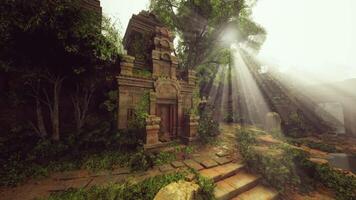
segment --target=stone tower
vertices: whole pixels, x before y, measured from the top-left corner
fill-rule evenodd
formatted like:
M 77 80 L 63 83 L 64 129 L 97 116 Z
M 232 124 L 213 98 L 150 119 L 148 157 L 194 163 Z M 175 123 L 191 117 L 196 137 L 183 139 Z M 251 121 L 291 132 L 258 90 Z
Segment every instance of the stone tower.
M 120 74 L 117 78 L 119 95 L 118 100 L 118 125 L 119 129 L 123 129 L 127 128 L 129 121 L 133 117 L 132 114 L 135 106 L 145 94 L 149 94 L 149 107 L 147 111 L 150 114 L 146 121 L 146 127 L 145 148 L 154 148 L 162 145 L 172 140 L 182 139 L 189 142 L 196 138 L 197 118 L 190 115 L 188 111 L 193 108 L 193 91 L 196 85 L 196 79 L 195 72 L 191 70 L 182 71 L 178 70 L 179 63 L 177 58 L 174 54 L 173 35 L 154 15 L 146 11 L 142 11 L 137 15 L 133 15 L 130 21 L 124 37 L 124 45 L 128 55 L 125 55 L 120 65 Z

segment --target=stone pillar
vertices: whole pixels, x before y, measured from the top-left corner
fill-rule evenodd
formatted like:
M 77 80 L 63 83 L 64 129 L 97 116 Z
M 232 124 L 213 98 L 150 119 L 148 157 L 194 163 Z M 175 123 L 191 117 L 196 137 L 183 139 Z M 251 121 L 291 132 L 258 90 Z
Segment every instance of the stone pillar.
M 120 66 L 121 70 L 120 75 L 128 76 L 132 76 L 133 74 L 134 61 L 135 59 L 134 57 L 126 55 L 124 55 L 121 62 L 120 61 Z
M 279 114 L 275 112 L 270 112 L 266 114 L 265 119 L 265 125 L 264 123 L 265 130 L 270 132 L 272 131 L 276 131 L 281 132 L 281 119 Z
M 149 149 L 149 148 L 153 148 L 159 144 L 160 143 L 159 141 L 158 132 L 159 134 L 160 125 L 159 125 L 161 120 L 160 118 L 154 115 L 149 115 L 149 116 L 146 120 L 146 135 L 144 148 Z
M 178 136 L 181 137 L 182 137 L 183 130 L 182 127 L 183 122 L 184 118 L 183 113 L 183 100 L 181 96 L 178 96 L 177 105 L 177 116 L 178 120 L 176 121 L 178 122 L 177 127 Z
M 194 115 L 185 115 L 185 134 L 183 140 L 188 144 L 196 140 L 198 136 L 199 117 Z

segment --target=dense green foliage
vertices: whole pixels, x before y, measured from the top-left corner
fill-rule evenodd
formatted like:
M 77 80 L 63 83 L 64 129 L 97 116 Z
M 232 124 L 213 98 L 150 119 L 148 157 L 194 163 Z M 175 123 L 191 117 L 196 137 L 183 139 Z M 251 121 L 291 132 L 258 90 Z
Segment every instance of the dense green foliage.
M 214 200 L 215 198 L 214 192 L 215 186 L 215 184 L 213 180 L 211 179 L 209 179 L 198 174 L 197 175 L 197 183 L 200 187 L 198 193 L 197 200 Z
M 200 117 L 199 121 L 198 132 L 200 140 L 204 143 L 207 143 L 213 141 L 215 136 L 218 134 L 219 134 L 219 124 L 213 117 L 213 108 L 210 106 L 206 106 L 200 113 Z
M 106 19 L 102 23 L 100 22 L 101 16 L 91 11 L 81 8 L 79 0 L 64 0 L 48 1 L 36 0 L 32 1 L 12 0 L 4 0 L 0 6 L 0 28 L 0 43 L 3 48 L 0 53 L 0 57 L 2 69 L 9 70 L 15 69 L 19 70 L 32 69 L 37 68 L 51 70 L 64 73 L 67 67 L 70 71 L 75 69 L 81 71 L 93 66 L 98 60 L 108 60 L 115 61 L 120 51 L 119 44 L 118 34 L 115 28 L 110 25 L 110 20 Z
M 209 63 L 221 63 L 221 56 L 225 49 L 230 47 L 230 43 L 237 41 L 241 42 L 248 41 L 248 37 L 252 35 L 265 34 L 265 30 L 251 20 L 251 11 L 254 1 L 236 0 L 225 1 L 217 0 L 155 0 L 151 0 L 150 6 L 150 10 L 156 14 L 160 19 L 164 23 L 179 36 L 178 50 L 177 54 L 183 62 L 184 68 L 194 68 L 202 64 Z M 224 35 L 229 35 L 232 34 L 231 41 L 224 41 Z
M 95 200 L 99 199 L 104 200 L 152 200 L 161 188 L 173 182 L 179 181 L 184 179 L 185 175 L 182 173 L 174 173 L 172 174 L 162 175 L 146 179 L 142 182 L 131 184 L 133 183 L 117 184 L 106 187 L 93 187 L 88 190 L 84 189 L 78 189 L 70 190 L 49 196 L 48 200 L 71 200 L 75 199 L 80 200 Z
M 149 107 L 149 98 L 150 93 L 149 92 L 145 92 L 142 96 L 140 100 L 135 107 L 133 111 L 133 115 L 131 119 L 129 120 L 128 125 L 129 129 L 140 130 L 140 129 L 144 129 L 146 124 L 146 118 L 148 117 Z
M 298 175 L 296 162 L 299 162 L 306 157 L 299 151 L 283 145 L 278 145 L 267 147 L 262 147 L 263 151 L 258 148 L 256 137 L 266 133 L 259 131 L 245 129 L 241 129 L 238 134 L 239 149 L 246 162 L 250 168 L 255 170 L 263 176 L 265 180 L 273 186 L 283 192 L 287 187 L 299 186 L 301 183 L 300 177 Z
M 21 147 L 12 147 L 15 149 L 9 149 L 5 147 L 11 146 L 13 140 L 7 141 L 11 143 L 5 144 L 2 149 L 3 152 L 1 162 L 0 175 L 0 185 L 7 185 L 12 186 L 22 182 L 28 178 L 33 178 L 45 176 L 52 172 L 70 170 L 83 169 L 87 169 L 92 171 L 96 171 L 104 169 L 110 169 L 116 166 L 123 166 L 127 165 L 130 159 L 130 151 L 134 151 L 137 146 L 137 143 L 131 144 L 129 139 L 125 139 L 129 133 L 123 132 L 114 133 L 105 131 L 104 129 L 98 129 L 85 135 L 80 139 L 66 139 L 59 142 L 48 140 L 34 140 L 30 137 L 25 138 L 21 138 L 17 141 L 21 144 L 32 143 Z M 109 129 L 109 123 L 103 128 Z
M 352 175 L 349 174 L 349 175 L 331 168 L 330 166 L 326 164 L 320 165 L 314 163 L 308 162 L 305 167 L 311 170 L 312 172 L 312 177 L 316 180 L 320 181 L 322 183 L 326 186 L 333 189 L 336 193 L 336 199 L 339 200 L 351 200 L 356 199 L 356 177 Z
M 109 19 L 81 6 L 81 0 L 58 0 L 50 1 L 36 0 L 32 1 L 16 0 L 3 0 L 0 5 L 0 43 L 2 47 L 0 51 L 0 77 L 5 79 L 0 92 L 0 107 L 3 111 L 0 115 L 0 167 L 0 185 L 14 185 L 30 177 L 44 176 L 53 171 L 58 171 L 85 168 L 96 170 L 122 164 L 128 160 L 121 149 L 135 149 L 137 144 L 128 144 L 130 140 L 123 140 L 128 134 L 124 132 L 117 132 L 114 127 L 116 105 L 112 99 L 117 97 L 116 92 L 112 87 L 115 75 L 112 66 L 119 62 L 121 49 L 120 36 L 119 32 Z
M 348 200 L 355 199 L 356 195 L 355 191 L 356 185 L 356 178 L 353 176 L 334 169 L 326 164 L 320 164 L 314 163 L 309 160 L 309 155 L 303 151 L 295 148 L 287 144 L 278 144 L 266 147 L 263 152 L 259 151 L 257 147 L 258 143 L 256 139 L 258 136 L 268 134 L 264 132 L 254 129 L 241 129 L 238 134 L 239 149 L 249 167 L 261 174 L 267 182 L 276 188 L 282 191 L 293 186 L 298 188 L 303 191 L 307 190 L 307 191 L 314 187 L 318 181 L 336 192 L 336 199 Z

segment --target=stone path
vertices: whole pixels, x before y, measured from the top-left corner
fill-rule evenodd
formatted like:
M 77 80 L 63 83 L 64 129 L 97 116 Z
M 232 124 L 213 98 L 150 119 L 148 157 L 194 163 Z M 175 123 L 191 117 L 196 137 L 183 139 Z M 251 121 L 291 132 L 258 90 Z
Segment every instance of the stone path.
M 244 164 L 240 163 L 241 160 L 237 152 L 235 135 L 236 131 L 236 125 L 226 125 L 222 124 L 222 133 L 217 140 L 219 141 L 217 144 L 196 149 L 196 153 L 192 154 L 191 157 L 185 160 L 178 160 L 165 165 L 155 167 L 149 171 L 132 173 L 126 168 L 119 168 L 109 171 L 102 171 L 94 173 L 82 170 L 53 174 L 48 178 L 41 180 L 32 180 L 25 184 L 11 189 L 7 188 L 0 190 L 0 199 L 13 200 L 32 200 L 39 197 L 45 197 L 49 196 L 51 192 L 56 192 L 66 190 L 72 188 L 89 188 L 93 186 L 105 186 L 114 183 L 122 183 L 128 180 L 132 180 L 136 182 L 161 174 L 193 168 L 204 176 L 211 178 L 215 181 L 217 186 L 215 190 L 215 194 L 218 200 L 232 199 L 245 200 L 253 199 L 256 200 L 269 200 L 277 197 L 277 192 L 270 188 L 267 188 L 259 184 L 260 177 L 256 175 L 247 172 Z

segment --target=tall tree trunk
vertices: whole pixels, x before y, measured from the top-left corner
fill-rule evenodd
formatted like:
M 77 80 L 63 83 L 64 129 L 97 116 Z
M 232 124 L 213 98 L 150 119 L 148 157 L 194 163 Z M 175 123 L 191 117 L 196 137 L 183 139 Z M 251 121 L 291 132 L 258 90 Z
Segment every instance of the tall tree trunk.
M 53 104 L 52 121 L 52 139 L 56 141 L 59 141 L 60 137 L 59 128 L 59 96 L 61 83 L 60 83 L 57 78 L 54 83 L 53 94 Z
M 43 115 L 41 103 L 39 98 L 36 98 L 36 108 L 37 122 L 37 126 L 40 137 L 46 137 L 47 135 L 47 131 L 45 127 Z
M 36 124 L 38 125 L 34 125 L 31 121 L 30 123 L 35 132 L 42 138 L 46 137 L 47 135 L 47 131 L 45 126 L 42 108 L 41 102 L 40 91 L 40 79 L 38 79 L 34 81 L 30 81 L 26 84 L 28 84 L 32 90 L 32 92 L 31 96 L 35 99 L 36 105 L 35 107 L 36 111 Z
M 84 89 L 84 92 L 81 94 L 80 92 L 79 85 L 77 85 L 77 90 L 75 95 L 73 96 L 72 97 L 72 101 L 74 108 L 74 113 L 76 124 L 77 133 L 79 134 L 86 121 L 90 103 L 95 90 L 94 86 L 93 85 L 88 88 L 89 89 Z
M 44 77 L 53 85 L 53 95 L 52 102 L 46 90 L 44 90 L 44 93 L 46 97 L 46 103 L 49 109 L 51 118 L 52 128 L 52 140 L 57 141 L 61 140 L 60 139 L 60 130 L 59 105 L 59 98 L 62 85 L 64 78 L 59 76 L 48 74 L 48 75 Z

